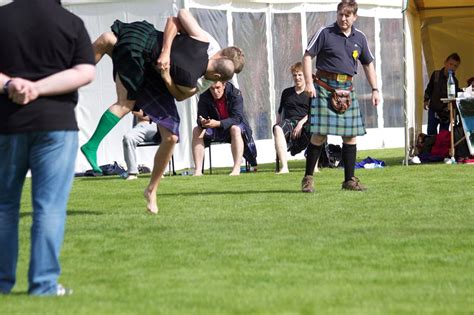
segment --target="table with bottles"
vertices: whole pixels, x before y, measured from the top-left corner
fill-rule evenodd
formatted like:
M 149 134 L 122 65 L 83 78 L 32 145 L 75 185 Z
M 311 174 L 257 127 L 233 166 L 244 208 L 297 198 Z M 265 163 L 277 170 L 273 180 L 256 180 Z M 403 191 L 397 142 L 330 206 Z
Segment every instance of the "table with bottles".
M 453 73 L 450 69 L 448 72 L 447 87 L 447 98 L 441 98 L 441 101 L 448 104 L 449 115 L 450 127 L 450 149 L 449 154 L 452 159 L 456 158 L 455 157 L 454 131 L 455 103 L 456 105 L 456 90 L 455 83 Z

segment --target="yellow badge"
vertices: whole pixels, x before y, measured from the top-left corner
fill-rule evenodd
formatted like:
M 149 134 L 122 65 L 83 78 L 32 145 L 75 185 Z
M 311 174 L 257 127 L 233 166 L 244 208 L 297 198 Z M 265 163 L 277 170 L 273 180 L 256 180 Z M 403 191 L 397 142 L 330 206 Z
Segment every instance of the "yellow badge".
M 354 50 L 352 54 L 353 57 L 356 61 L 359 55 L 358 51 L 356 50 Z
M 336 80 L 339 82 L 343 82 L 347 81 L 348 76 L 344 74 L 337 74 L 337 76 Z

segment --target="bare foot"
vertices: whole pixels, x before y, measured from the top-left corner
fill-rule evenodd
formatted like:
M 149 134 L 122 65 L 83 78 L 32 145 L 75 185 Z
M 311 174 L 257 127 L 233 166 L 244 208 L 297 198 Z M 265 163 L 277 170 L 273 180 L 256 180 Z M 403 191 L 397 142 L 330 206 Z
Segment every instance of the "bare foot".
M 289 169 L 287 168 L 281 168 L 279 172 L 275 173 L 278 174 L 285 174 L 289 173 Z
M 228 175 L 231 176 L 239 176 L 240 174 L 240 169 L 237 173 L 237 171 L 233 171 Z
M 203 173 L 201 172 L 196 172 L 192 175 L 195 176 L 203 176 Z
M 156 194 L 151 192 L 147 189 L 145 189 L 144 194 L 147 204 L 147 210 L 152 214 L 158 214 L 159 209 L 158 208 L 156 202 Z

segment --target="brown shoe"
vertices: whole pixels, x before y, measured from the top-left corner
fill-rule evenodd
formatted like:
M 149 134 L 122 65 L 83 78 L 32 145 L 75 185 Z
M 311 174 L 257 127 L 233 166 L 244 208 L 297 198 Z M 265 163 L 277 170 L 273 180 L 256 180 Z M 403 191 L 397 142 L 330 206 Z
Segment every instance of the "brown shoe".
M 309 193 L 315 192 L 314 191 L 313 176 L 311 175 L 305 175 L 302 181 L 302 192 Z
M 351 179 L 342 183 L 342 188 L 343 190 L 360 191 L 364 191 L 368 189 L 363 185 L 361 184 L 359 179 L 356 177 L 352 177 Z

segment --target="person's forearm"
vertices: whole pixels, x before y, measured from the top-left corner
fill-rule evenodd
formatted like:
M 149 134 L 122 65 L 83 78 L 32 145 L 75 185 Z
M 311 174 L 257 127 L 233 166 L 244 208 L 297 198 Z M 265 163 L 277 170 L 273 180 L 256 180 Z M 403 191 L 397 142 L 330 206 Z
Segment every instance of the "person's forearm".
M 366 76 L 367 79 L 372 89 L 377 89 L 377 82 L 375 69 L 374 64 L 372 61 L 371 63 L 367 65 L 363 65 L 363 68 L 365 72 Z
M 297 123 L 300 124 L 301 124 L 301 126 L 305 124 L 306 123 L 308 119 L 308 115 L 306 115 Z
M 177 17 L 178 19 L 182 28 L 182 31 L 187 33 L 190 36 L 201 41 L 208 42 L 209 40 L 206 33 L 205 33 L 191 13 L 186 9 L 179 9 Z
M 163 34 L 162 53 L 164 52 L 169 55 L 171 51 L 171 49 L 172 43 L 178 32 L 182 32 L 182 26 L 181 26 L 178 18 L 174 17 L 168 17 Z
M 312 71 L 312 57 L 308 54 L 306 52 L 303 58 L 303 72 L 305 80 L 306 85 L 311 85 L 313 84 Z
M 197 89 L 195 88 L 185 91 L 184 91 L 177 86 L 171 79 L 164 79 L 165 84 L 168 90 L 177 101 L 182 101 L 190 97 L 196 93 Z
M 83 64 L 54 74 L 35 82 L 35 87 L 40 97 L 41 96 L 47 96 L 64 94 L 75 91 L 79 88 L 89 83 L 94 79 L 95 73 L 95 66 L 88 64 Z

